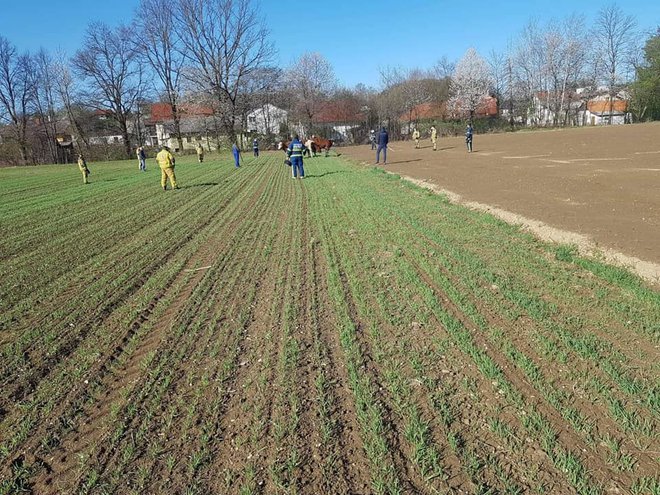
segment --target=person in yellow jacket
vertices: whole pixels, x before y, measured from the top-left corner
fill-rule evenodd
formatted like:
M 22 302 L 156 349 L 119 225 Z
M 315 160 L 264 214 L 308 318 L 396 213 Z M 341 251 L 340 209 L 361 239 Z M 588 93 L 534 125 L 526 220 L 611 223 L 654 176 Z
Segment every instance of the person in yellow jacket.
M 161 151 L 156 156 L 156 160 L 160 167 L 161 171 L 161 185 L 163 190 L 167 190 L 167 181 L 168 177 L 173 190 L 178 188 L 174 171 L 175 163 L 175 158 L 170 152 L 167 146 L 161 145 Z
M 431 143 L 432 141 L 433 147 L 433 151 L 437 151 L 437 132 L 436 127 L 432 124 L 430 131 Z
M 201 142 L 198 142 L 196 147 L 196 151 L 198 158 L 198 162 L 201 163 L 203 162 L 204 156 L 204 150 L 202 145 Z
M 81 153 L 78 156 L 78 166 L 82 174 L 84 184 L 89 184 L 88 177 L 90 174 L 90 172 L 87 166 L 86 161 Z
M 412 138 L 415 142 L 415 147 L 417 150 L 420 146 L 419 147 L 420 136 L 420 132 L 415 128 L 412 134 Z

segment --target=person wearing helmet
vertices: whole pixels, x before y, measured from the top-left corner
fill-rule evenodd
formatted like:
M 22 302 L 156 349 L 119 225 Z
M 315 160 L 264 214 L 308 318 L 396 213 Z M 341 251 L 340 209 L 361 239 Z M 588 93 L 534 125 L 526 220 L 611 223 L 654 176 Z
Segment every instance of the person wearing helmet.
M 372 129 L 370 132 L 369 141 L 370 139 L 371 146 L 371 150 L 375 150 L 376 149 L 376 145 L 377 143 L 375 131 Z

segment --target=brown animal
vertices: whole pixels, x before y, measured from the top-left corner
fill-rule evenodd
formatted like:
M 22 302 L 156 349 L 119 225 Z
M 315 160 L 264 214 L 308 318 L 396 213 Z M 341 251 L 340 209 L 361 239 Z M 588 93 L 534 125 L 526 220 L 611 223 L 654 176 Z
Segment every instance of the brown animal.
M 313 142 L 312 151 L 315 157 L 318 151 L 325 150 L 325 156 L 328 157 L 330 149 L 333 145 L 333 141 L 326 139 L 318 137 L 319 136 L 312 135 L 311 141 Z

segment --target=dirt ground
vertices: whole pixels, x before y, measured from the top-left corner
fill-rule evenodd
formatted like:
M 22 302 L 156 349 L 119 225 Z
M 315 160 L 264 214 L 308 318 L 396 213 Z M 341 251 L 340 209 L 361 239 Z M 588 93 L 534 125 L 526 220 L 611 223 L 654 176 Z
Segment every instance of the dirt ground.
M 595 247 L 609 259 L 622 262 L 651 280 L 660 276 L 660 123 L 635 125 L 510 133 L 474 136 L 474 153 L 468 154 L 462 137 L 438 139 L 438 150 L 434 153 L 429 137 L 422 140 L 420 149 L 415 149 L 411 141 L 391 142 L 386 170 L 421 181 L 429 187 L 449 193 L 450 198 L 470 205 L 492 210 L 500 216 L 525 225 L 536 231 L 544 229 L 557 234 L 560 230 L 567 235 L 541 235 L 550 239 Z M 342 154 L 366 164 L 374 164 L 374 153 L 368 145 L 342 148 Z

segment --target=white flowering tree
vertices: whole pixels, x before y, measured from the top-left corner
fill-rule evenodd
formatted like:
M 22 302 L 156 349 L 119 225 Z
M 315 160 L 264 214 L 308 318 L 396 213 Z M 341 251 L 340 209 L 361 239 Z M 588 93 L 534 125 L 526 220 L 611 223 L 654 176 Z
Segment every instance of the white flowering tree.
M 460 113 L 469 114 L 470 123 L 472 122 L 475 112 L 484 99 L 488 97 L 488 92 L 490 88 L 490 83 L 489 68 L 487 62 L 478 54 L 474 48 L 470 48 L 463 57 L 457 64 L 453 74 L 450 88 L 452 96 L 450 100 L 450 106 Z

